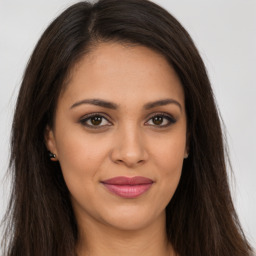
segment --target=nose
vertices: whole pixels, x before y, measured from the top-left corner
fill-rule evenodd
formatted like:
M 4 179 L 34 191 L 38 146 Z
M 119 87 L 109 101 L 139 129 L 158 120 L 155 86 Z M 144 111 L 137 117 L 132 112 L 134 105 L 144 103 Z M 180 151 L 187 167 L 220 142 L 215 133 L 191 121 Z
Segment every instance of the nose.
M 130 168 L 133 168 L 146 162 L 148 158 L 148 153 L 146 149 L 146 146 L 138 128 L 127 127 L 124 129 L 120 129 L 121 131 L 117 133 L 113 143 L 113 147 L 111 152 L 110 157 L 112 161 L 118 164 L 122 164 Z

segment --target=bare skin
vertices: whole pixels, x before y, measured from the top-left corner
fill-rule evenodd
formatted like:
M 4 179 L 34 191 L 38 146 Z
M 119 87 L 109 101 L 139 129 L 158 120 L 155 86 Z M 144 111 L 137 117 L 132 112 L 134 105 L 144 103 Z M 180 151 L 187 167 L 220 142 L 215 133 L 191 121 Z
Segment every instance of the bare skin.
M 71 195 L 71 200 L 77 220 L 79 231 L 79 239 L 77 247 L 78 256 L 138 255 L 149 256 L 157 255 L 168 256 L 175 254 L 166 236 L 165 221 L 166 217 L 165 210 L 177 187 L 180 179 L 183 161 L 187 156 L 187 140 L 186 117 L 183 88 L 176 73 L 163 56 L 146 47 L 140 46 L 125 46 L 118 43 L 101 43 L 87 55 L 83 57 L 73 70 L 68 86 L 59 98 L 56 114 L 55 124 L 53 129 L 48 128 L 46 132 L 46 143 L 49 150 L 56 155 L 56 159 L 60 162 L 64 178 Z M 103 185 L 102 181 L 119 176 L 129 177 L 142 176 L 152 180 L 152 186 L 144 193 L 134 198 L 125 198 L 110 191 Z M 99 105 L 100 100 L 112 103 Z

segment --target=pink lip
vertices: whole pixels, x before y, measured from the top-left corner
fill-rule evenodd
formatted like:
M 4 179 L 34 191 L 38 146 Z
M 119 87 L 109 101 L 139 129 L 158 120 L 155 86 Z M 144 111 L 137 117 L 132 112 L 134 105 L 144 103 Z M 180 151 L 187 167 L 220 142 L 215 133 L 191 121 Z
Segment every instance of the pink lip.
M 152 185 L 154 181 L 148 178 L 139 176 L 131 177 L 117 176 L 119 177 L 112 178 L 101 182 L 109 191 L 121 197 L 126 198 L 135 198 L 146 192 Z

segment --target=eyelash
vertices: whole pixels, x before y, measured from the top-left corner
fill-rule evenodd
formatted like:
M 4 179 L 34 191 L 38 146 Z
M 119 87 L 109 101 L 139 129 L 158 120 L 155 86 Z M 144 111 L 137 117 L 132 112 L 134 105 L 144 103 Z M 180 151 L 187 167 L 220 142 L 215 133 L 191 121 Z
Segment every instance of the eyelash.
M 83 117 L 80 121 L 80 123 L 84 126 L 89 127 L 87 128 L 98 129 L 102 129 L 100 128 L 107 126 L 111 126 L 109 125 L 90 125 L 86 124 L 87 121 L 94 117 L 100 117 L 108 121 L 109 122 L 107 118 L 101 113 L 92 113 L 94 114 L 89 114 Z M 170 126 L 176 122 L 177 120 L 173 117 L 172 116 L 165 113 L 156 113 L 149 118 L 147 122 L 152 119 L 156 117 L 161 117 L 168 120 L 168 124 L 164 125 L 152 125 L 160 129 L 163 128 Z

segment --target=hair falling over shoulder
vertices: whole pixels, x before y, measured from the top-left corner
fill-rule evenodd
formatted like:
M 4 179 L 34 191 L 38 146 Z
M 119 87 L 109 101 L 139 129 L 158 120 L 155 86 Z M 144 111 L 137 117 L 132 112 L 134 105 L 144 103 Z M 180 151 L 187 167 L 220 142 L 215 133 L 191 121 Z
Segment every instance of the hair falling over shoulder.
M 179 256 L 253 256 L 252 250 L 242 230 L 231 199 L 226 168 L 226 154 L 220 120 L 210 83 L 202 60 L 191 38 L 179 22 L 165 10 L 152 2 L 145 0 L 100 0 L 95 3 L 80 2 L 71 6 L 56 18 L 42 35 L 28 63 L 18 97 L 12 128 L 10 173 L 12 178 L 12 192 L 5 223 L 5 255 L 10 256 L 70 256 L 75 255 L 75 248 L 78 237 L 78 230 L 67 187 L 64 181 L 59 163 L 49 161 L 48 154 L 44 140 L 46 126 L 52 126 L 58 98 L 65 85 L 73 66 L 98 43 L 109 41 L 142 45 L 150 48 L 163 55 L 176 71 L 184 88 L 189 136 L 189 157 L 184 163 L 181 179 L 174 196 L 166 208 L 166 230 L 170 242 Z

